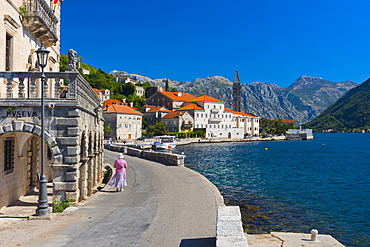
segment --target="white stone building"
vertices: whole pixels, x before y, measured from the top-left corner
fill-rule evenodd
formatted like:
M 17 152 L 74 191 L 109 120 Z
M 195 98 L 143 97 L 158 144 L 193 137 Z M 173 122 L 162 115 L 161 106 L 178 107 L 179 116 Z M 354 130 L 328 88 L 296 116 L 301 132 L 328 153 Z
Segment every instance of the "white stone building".
M 204 95 L 197 98 L 190 100 L 185 103 L 186 105 L 178 109 L 178 111 L 190 111 L 194 119 L 194 130 L 198 129 L 206 131 L 206 138 L 244 138 L 246 133 L 253 135 L 259 133 L 259 118 L 250 114 L 233 112 L 232 110 L 225 108 L 223 101 Z
M 106 134 L 106 137 L 110 137 L 116 140 L 134 140 L 142 136 L 142 116 L 143 114 L 133 109 L 132 107 L 124 105 L 106 105 L 103 111 L 103 116 L 106 122 L 108 122 L 113 131 L 112 133 Z
M 110 90 L 106 89 L 93 89 L 94 91 L 98 96 L 101 100 L 101 101 L 105 101 L 110 99 Z

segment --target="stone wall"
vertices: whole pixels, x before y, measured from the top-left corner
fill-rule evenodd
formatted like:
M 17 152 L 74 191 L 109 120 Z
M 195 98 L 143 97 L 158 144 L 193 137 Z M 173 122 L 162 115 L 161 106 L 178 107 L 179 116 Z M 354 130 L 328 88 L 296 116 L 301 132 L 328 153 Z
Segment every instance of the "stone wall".
M 241 215 L 240 210 L 238 206 L 219 206 L 218 209 L 217 218 L 216 241 L 216 247 L 227 247 L 231 246 L 248 247 L 248 243 L 242 225 Z
M 150 160 L 157 161 L 166 164 L 180 166 L 184 166 L 184 163 L 185 155 L 182 155 L 169 153 L 150 151 L 143 150 L 129 147 L 120 145 L 111 145 L 110 150 L 115 151 L 134 156 L 144 158 Z

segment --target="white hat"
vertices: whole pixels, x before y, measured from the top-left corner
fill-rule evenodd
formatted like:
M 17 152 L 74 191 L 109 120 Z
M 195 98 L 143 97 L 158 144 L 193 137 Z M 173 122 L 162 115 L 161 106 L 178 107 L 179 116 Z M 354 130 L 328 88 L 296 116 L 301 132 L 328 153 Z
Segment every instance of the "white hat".
M 123 158 L 125 156 L 121 153 L 119 153 L 118 156 L 118 158 Z

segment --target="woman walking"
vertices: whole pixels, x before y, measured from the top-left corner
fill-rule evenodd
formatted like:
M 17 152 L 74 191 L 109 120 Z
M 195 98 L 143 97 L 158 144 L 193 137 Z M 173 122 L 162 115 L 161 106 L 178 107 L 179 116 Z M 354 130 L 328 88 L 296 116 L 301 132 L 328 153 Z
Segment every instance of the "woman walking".
M 115 186 L 117 192 L 122 191 L 124 186 L 127 186 L 126 179 L 126 174 L 127 162 L 122 158 L 124 157 L 122 153 L 120 153 L 118 154 L 118 158 L 114 163 L 114 168 L 116 169 L 116 173 L 115 174 L 109 182 L 108 185 L 113 186 Z

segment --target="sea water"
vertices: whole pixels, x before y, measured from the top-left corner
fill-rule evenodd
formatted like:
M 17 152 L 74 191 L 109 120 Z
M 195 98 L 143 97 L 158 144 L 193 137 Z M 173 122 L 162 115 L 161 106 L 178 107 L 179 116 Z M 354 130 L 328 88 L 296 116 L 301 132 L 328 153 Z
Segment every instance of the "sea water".
M 247 142 L 202 143 L 176 147 L 176 152 L 184 152 L 186 156 L 185 161 L 186 166 L 202 174 L 218 187 L 228 205 L 236 205 L 240 206 L 242 213 L 243 226 L 246 232 L 253 234 L 268 233 L 272 231 L 280 231 L 310 233 L 310 229 L 316 229 L 322 234 L 330 234 L 343 244 L 347 246 L 370 246 L 370 134 L 354 133 L 320 133 L 315 135 L 315 140 L 297 141 L 269 141 Z

